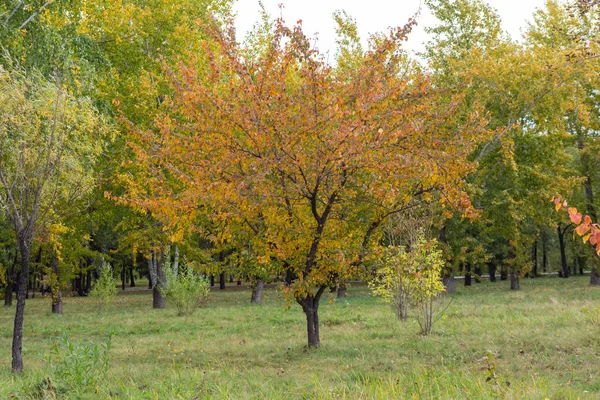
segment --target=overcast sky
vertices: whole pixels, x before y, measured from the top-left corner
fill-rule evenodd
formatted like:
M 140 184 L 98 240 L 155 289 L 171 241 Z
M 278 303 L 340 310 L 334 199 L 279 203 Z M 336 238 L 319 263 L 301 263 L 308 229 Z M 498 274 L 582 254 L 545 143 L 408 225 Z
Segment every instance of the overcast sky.
M 419 8 L 420 0 L 262 0 L 263 4 L 272 17 L 279 17 L 280 11 L 277 4 L 284 3 L 283 16 L 288 24 L 292 24 L 301 19 L 303 23 L 304 32 L 311 37 L 318 33 L 318 40 L 317 45 L 322 52 L 335 51 L 335 26 L 332 16 L 334 11 L 343 9 L 356 19 L 361 33 L 361 37 L 365 38 L 370 33 L 386 30 L 387 27 L 405 24 L 409 17 L 415 14 Z M 504 29 L 516 38 L 520 37 L 521 30 L 531 18 L 535 9 L 543 7 L 545 0 L 488 0 L 487 2 L 497 9 L 502 19 Z M 238 39 L 242 39 L 245 35 L 259 19 L 259 0 L 237 0 L 234 9 L 237 14 L 236 23 Z M 418 26 L 412 33 L 406 47 L 413 52 L 422 50 L 422 43 L 428 39 L 422 28 L 435 25 L 435 20 L 425 7 L 418 20 Z

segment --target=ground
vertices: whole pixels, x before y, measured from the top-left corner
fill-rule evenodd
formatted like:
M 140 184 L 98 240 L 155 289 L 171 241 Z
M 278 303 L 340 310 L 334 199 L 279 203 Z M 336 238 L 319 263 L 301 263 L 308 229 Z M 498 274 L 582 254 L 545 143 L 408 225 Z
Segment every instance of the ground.
M 27 302 L 24 343 L 25 374 L 17 378 L 10 375 L 10 351 L 14 308 L 0 308 L 0 399 L 13 398 L 218 399 L 338 399 L 387 399 L 391 398 L 450 399 L 512 398 L 517 399 L 600 399 L 600 289 L 588 286 L 588 277 L 562 278 L 522 279 L 521 291 L 508 291 L 508 282 L 483 282 L 468 288 L 459 285 L 444 316 L 437 322 L 430 336 L 422 337 L 414 319 L 402 324 L 397 320 L 389 306 L 382 304 L 363 286 L 350 287 L 348 299 L 324 298 L 320 310 L 322 347 L 311 351 L 305 347 L 306 336 L 304 315 L 296 303 L 287 304 L 276 289 L 266 289 L 263 305 L 250 305 L 248 290 L 213 292 L 208 303 L 191 317 L 177 317 L 174 309 L 152 310 L 151 293 L 121 295 L 110 309 L 101 311 L 98 304 L 88 298 L 66 298 L 63 316 L 50 314 L 50 299 L 34 299 Z M 67 336 L 75 344 L 71 362 L 87 357 L 77 353 L 79 343 L 103 343 L 109 331 L 113 333 L 107 376 L 90 389 L 66 392 L 69 379 L 85 379 L 85 367 L 69 378 L 46 360 L 54 338 Z

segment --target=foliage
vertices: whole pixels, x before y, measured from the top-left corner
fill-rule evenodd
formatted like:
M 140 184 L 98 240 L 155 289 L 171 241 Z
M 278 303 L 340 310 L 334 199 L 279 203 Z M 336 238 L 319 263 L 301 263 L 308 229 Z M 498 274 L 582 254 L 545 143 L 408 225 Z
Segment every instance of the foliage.
M 442 271 L 445 264 L 442 251 L 438 249 L 436 240 L 427 241 L 421 232 L 413 247 L 408 252 L 401 248 L 391 246 L 385 249 L 381 262 L 382 266 L 378 270 L 378 276 L 369 283 L 375 295 L 381 296 L 384 301 L 394 305 L 398 318 L 405 320 L 408 315 L 409 304 L 415 309 L 415 316 L 421 328 L 421 334 L 429 334 L 436 317 L 441 316 L 436 314 L 439 309 L 436 301 L 437 297 L 445 291 L 441 278 Z
M 113 271 L 111 265 L 108 263 L 103 263 L 100 268 L 98 277 L 93 284 L 89 296 L 101 300 L 101 307 L 108 308 L 114 300 L 117 294 L 117 282 L 113 275 Z
M 584 243 L 589 242 L 595 249 L 597 255 L 600 255 L 600 226 L 598 223 L 594 223 L 589 215 L 584 215 L 578 211 L 576 207 L 568 207 L 568 202 L 559 195 L 556 195 L 552 200 L 555 205 L 556 211 L 567 210 L 571 222 L 576 226 L 574 231 L 577 235 L 581 236 Z
M 171 266 L 165 264 L 166 281 L 160 288 L 164 295 L 177 309 L 178 316 L 188 316 L 194 313 L 195 310 L 205 302 L 210 292 L 210 282 L 207 278 L 196 272 L 192 269 L 183 265 L 178 271 Z
M 111 365 L 109 354 L 112 344 L 112 334 L 109 334 L 106 340 L 99 343 L 92 341 L 87 343 L 71 341 L 67 336 L 54 338 L 49 352 L 45 357 L 57 390 L 58 394 L 78 398 L 85 394 L 94 394 L 99 395 L 105 393 L 105 380 L 109 372 Z

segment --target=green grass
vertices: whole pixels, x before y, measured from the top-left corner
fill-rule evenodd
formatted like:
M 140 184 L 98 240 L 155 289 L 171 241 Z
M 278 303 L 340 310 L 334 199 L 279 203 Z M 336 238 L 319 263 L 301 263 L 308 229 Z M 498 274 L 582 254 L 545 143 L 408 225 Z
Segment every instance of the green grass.
M 67 334 L 71 340 L 103 340 L 109 331 L 114 333 L 109 377 L 85 398 L 148 399 L 245 399 L 372 399 L 410 398 L 419 399 L 478 399 L 491 398 L 538 399 L 600 399 L 600 326 L 585 312 L 600 305 L 600 288 L 589 287 L 587 276 L 566 279 L 552 278 L 522 280 L 522 291 L 509 292 L 507 282 L 474 284 L 470 289 L 459 286 L 445 315 L 435 326 L 432 336 L 422 337 L 415 321 L 398 322 L 389 307 L 370 295 L 365 287 L 350 287 L 348 298 L 337 302 L 324 297 L 320 310 L 322 347 L 317 350 L 307 351 L 304 315 L 296 304 L 287 309 L 280 293 L 273 289 L 265 292 L 264 305 L 249 305 L 249 291 L 212 292 L 208 304 L 191 317 L 177 317 L 174 309 L 151 310 L 151 294 L 121 295 L 110 310 L 99 312 L 98 305 L 88 298 L 65 298 L 64 316 L 51 315 L 49 299 L 34 299 L 27 302 L 24 344 L 25 374 L 14 378 L 10 372 L 10 356 L 13 308 L 0 308 L 0 398 L 55 398 L 48 385 L 60 387 L 43 357 L 50 350 L 50 338 Z M 496 378 L 485 381 L 493 373 L 486 357 L 488 350 L 492 355 Z M 71 393 L 58 393 L 57 398 L 77 398 Z

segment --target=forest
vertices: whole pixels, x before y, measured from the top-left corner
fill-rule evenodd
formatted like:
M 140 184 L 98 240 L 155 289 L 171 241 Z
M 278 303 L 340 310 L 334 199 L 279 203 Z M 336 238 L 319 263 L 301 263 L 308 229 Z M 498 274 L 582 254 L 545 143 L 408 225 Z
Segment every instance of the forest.
M 438 24 L 425 27 L 429 39 L 415 56 L 404 45 L 420 21 L 418 15 L 362 39 L 355 19 L 341 9 L 330 18 L 337 34 L 335 57 L 324 54 L 298 22 L 270 16 L 266 11 L 245 38 L 236 35 L 232 0 L 3 0 L 0 6 L 0 286 L 5 306 L 0 315 L 0 396 L 10 398 L 512 398 L 586 398 L 600 393 L 597 334 L 600 327 L 600 228 L 597 209 L 600 186 L 600 2 L 596 0 L 549 0 L 532 15 L 520 39 L 508 35 L 496 10 L 483 0 L 423 0 Z M 163 361 L 171 367 L 160 384 L 154 379 Z

